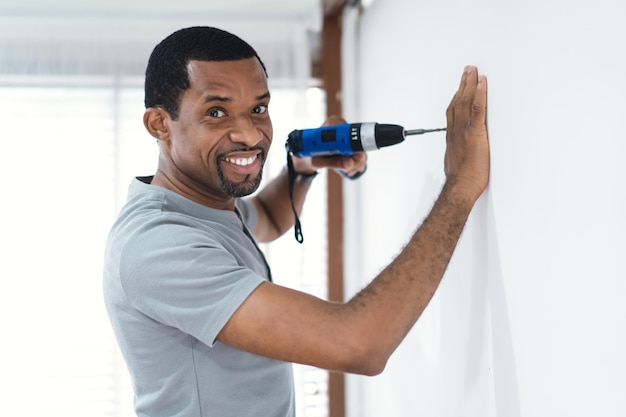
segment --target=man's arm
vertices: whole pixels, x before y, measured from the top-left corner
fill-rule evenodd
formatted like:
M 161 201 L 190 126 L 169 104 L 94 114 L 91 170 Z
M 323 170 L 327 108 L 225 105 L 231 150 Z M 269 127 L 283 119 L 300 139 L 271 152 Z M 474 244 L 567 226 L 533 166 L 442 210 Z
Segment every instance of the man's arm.
M 256 206 L 259 216 L 254 232 L 256 238 L 261 242 L 270 242 L 281 236 L 294 225 L 294 215 L 288 191 L 288 174 L 286 169 L 271 181 L 252 199 Z M 330 168 L 342 171 L 351 176 L 365 169 L 367 156 L 364 152 L 349 157 L 345 156 L 303 158 L 293 157 L 294 171 L 299 174 L 310 175 L 322 168 Z M 311 181 L 295 181 L 294 185 L 293 196 L 294 205 L 299 216 L 301 214 L 306 195 L 311 185 Z M 323 125 L 331 125 L 344 122 L 339 117 L 331 117 Z
M 487 186 L 489 175 L 489 149 L 486 125 L 487 83 L 485 77 L 479 77 L 475 68 L 469 67 L 463 74 L 460 87 L 447 110 L 447 145 L 445 159 L 446 184 L 430 213 L 402 251 L 370 284 L 347 303 L 333 303 L 270 283 L 261 284 L 238 309 L 218 335 L 218 340 L 247 351 L 281 360 L 307 364 L 327 369 L 372 375 L 382 372 L 389 357 L 406 335 L 428 304 L 442 278 L 473 205 Z

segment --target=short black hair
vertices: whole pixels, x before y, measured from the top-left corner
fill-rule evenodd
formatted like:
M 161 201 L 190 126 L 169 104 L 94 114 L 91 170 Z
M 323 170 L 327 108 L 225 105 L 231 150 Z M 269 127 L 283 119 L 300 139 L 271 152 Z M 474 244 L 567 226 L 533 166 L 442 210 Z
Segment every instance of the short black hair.
M 267 69 L 256 52 L 248 43 L 231 33 L 214 27 L 198 26 L 178 30 L 167 37 L 156 46 L 150 56 L 146 70 L 145 81 L 145 94 L 144 103 L 146 108 L 153 107 L 160 107 L 166 110 L 174 120 L 178 119 L 180 96 L 190 85 L 187 69 L 187 65 L 190 60 L 207 61 L 232 61 L 257 57 L 267 77 Z

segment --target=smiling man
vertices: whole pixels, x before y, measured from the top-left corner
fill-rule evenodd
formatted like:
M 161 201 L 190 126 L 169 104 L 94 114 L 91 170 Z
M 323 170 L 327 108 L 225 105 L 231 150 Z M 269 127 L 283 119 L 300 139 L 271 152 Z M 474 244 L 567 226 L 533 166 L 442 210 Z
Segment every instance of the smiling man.
M 173 190 L 197 203 L 213 207 L 234 210 L 234 197 L 246 196 L 255 191 L 261 182 L 263 165 L 272 140 L 272 126 L 268 111 L 270 99 L 265 73 L 261 63 L 256 57 L 231 61 L 207 62 L 190 59 L 186 66 L 190 86 L 180 95 L 178 117 L 174 118 L 163 108 L 150 105 L 144 115 L 144 122 L 149 132 L 160 141 L 162 153 L 158 170 L 151 184 Z
M 471 209 L 487 185 L 489 176 L 489 150 L 486 124 L 487 80 L 473 67 L 467 67 L 447 112 L 446 182 L 432 210 L 398 257 L 361 292 L 344 304 L 328 302 L 272 283 L 270 269 L 256 241 L 271 241 L 290 229 L 294 222 L 287 170 L 272 180 L 253 197 L 244 198 L 258 189 L 272 138 L 272 125 L 268 110 L 270 98 L 265 67 L 253 49 L 240 38 L 216 28 L 195 27 L 178 30 L 155 47 L 146 69 L 144 126 L 158 140 L 160 151 L 157 173 L 149 177 L 137 177 L 130 185 L 128 200 L 111 229 L 106 249 L 104 273 L 104 298 L 111 322 L 129 370 L 135 393 L 135 410 L 138 416 L 223 416 L 294 416 L 294 394 L 291 361 L 337 371 L 372 375 L 381 372 L 387 360 L 424 310 L 440 282 Z M 332 168 L 352 177 L 365 170 L 366 155 L 362 153 L 350 157 L 294 158 L 293 203 L 298 213 L 318 168 Z

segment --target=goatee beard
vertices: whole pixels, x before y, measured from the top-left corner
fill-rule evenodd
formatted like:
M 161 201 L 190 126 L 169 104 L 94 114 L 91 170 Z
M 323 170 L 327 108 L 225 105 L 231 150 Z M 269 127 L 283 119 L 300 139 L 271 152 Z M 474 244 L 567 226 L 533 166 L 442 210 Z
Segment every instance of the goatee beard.
M 220 182 L 220 187 L 228 196 L 236 198 L 243 197 L 251 194 L 257 190 L 262 180 L 263 167 L 262 166 L 257 175 L 253 177 L 249 175 L 245 178 L 243 182 L 237 183 L 228 180 L 221 169 L 218 164 L 218 175 Z

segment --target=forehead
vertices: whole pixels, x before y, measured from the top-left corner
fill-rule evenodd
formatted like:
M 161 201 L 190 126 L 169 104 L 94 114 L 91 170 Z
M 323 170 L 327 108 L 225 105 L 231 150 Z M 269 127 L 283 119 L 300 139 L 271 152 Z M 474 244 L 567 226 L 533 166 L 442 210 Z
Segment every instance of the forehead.
M 233 61 L 200 61 L 192 60 L 187 64 L 187 68 L 190 84 L 190 89 L 201 94 L 215 94 L 224 95 L 229 97 L 235 95 L 244 95 L 257 96 L 265 93 L 268 89 L 267 78 L 264 70 L 257 58 L 251 58 Z

